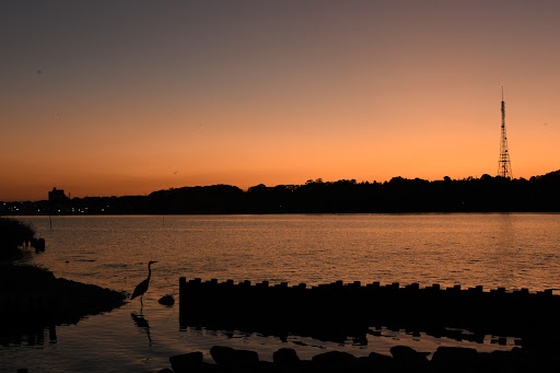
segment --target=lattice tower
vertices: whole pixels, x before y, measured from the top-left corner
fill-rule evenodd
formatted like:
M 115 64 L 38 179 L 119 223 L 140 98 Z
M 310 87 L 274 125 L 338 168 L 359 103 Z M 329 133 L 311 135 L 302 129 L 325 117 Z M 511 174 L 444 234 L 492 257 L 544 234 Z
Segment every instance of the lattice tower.
M 500 154 L 498 164 L 498 176 L 506 178 L 511 178 L 513 177 L 507 139 L 505 120 L 505 103 L 504 99 L 503 86 L 502 89 L 501 114 L 501 131 L 500 150 Z

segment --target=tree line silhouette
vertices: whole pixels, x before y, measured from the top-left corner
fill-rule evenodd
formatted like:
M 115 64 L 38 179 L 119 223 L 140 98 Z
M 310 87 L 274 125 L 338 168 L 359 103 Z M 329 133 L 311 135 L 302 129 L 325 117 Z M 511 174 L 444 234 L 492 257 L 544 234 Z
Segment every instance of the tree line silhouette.
M 560 170 L 540 176 L 534 176 L 529 179 L 513 179 L 483 175 L 479 178 L 470 177 L 459 180 L 453 180 L 447 176 L 440 180 L 430 181 L 417 178 L 413 179 L 395 177 L 385 182 L 357 182 L 353 180 L 340 180 L 328 183 L 321 179 L 309 180 L 303 185 L 279 185 L 272 187 L 261 184 L 251 187 L 246 191 L 231 185 L 217 185 L 174 188 L 156 191 L 144 196 L 99 197 L 69 198 L 63 194 L 49 200 L 33 202 L 17 202 L 0 204 L 0 215 L 10 215 L 103 214 L 270 214 L 293 213 L 357 213 L 454 212 L 560 212 Z

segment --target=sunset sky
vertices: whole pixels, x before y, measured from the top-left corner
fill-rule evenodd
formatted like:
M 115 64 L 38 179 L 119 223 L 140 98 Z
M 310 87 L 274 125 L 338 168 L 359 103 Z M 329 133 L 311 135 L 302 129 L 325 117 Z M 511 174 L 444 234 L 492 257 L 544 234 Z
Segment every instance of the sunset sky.
M 52 187 L 62 188 L 73 197 L 148 194 L 154 190 L 199 185 L 228 184 L 245 189 L 255 185 L 304 184 L 308 179 L 374 181 L 382 182 L 397 176 L 435 180 L 448 176 L 459 179 L 497 173 L 500 139 L 500 105 L 502 84 L 505 92 L 506 122 L 514 178 L 527 178 L 560 169 L 560 1 L 495 1 L 257 0 L 144 1 L 140 0 L 50 1 L 0 0 L 0 201 L 44 200 Z

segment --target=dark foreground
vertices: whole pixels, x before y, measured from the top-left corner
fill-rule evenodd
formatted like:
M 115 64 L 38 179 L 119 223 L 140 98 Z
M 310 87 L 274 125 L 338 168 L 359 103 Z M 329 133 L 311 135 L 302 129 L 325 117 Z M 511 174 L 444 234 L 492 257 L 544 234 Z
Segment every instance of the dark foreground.
M 214 362 L 203 362 L 203 353 L 199 351 L 169 357 L 171 368 L 162 369 L 159 373 L 215 372 L 294 373 L 320 372 L 345 373 L 388 372 L 392 373 L 419 372 L 534 372 L 560 372 L 560 360 L 555 352 L 529 352 L 516 346 L 510 351 L 496 351 L 489 353 L 482 353 L 470 348 L 439 347 L 428 360 L 428 353 L 418 352 L 408 346 L 396 346 L 391 349 L 391 356 L 371 352 L 368 356 L 358 357 L 346 352 L 332 351 L 316 355 L 309 360 L 300 360 L 295 350 L 287 348 L 279 349 L 274 353 L 272 362 L 260 361 L 256 351 L 234 349 L 229 347 L 215 346 L 209 350 Z
M 197 351 L 169 357 L 170 367 L 160 370 L 159 373 L 208 372 L 288 373 L 327 372 L 347 372 L 351 373 L 380 372 L 400 373 L 411 372 L 481 372 L 485 371 L 506 372 L 560 372 L 560 350 L 558 343 L 543 343 L 514 348 L 509 351 L 479 352 L 471 348 L 440 347 L 434 352 L 419 352 L 407 346 L 396 346 L 390 349 L 390 355 L 384 355 L 373 352 L 366 356 L 355 356 L 346 352 L 332 351 L 319 354 L 310 359 L 300 359 L 295 350 L 287 348 L 278 349 L 273 355 L 273 361 L 261 361 L 257 352 L 214 345 L 209 352 L 214 362 L 203 361 L 203 352 Z M 31 266 L 2 265 L 0 272 L 0 309 L 2 313 L 0 320 L 0 341 L 13 340 L 14 336 L 41 334 L 44 329 L 55 330 L 48 337 L 56 339 L 56 325 L 77 323 L 82 317 L 109 311 L 125 304 L 126 294 L 93 285 L 55 278 L 48 270 Z M 553 342 L 551 334 L 546 342 Z
M 18 266 L 10 264 L 5 264 L 0 266 L 0 307 L 2 314 L 0 321 L 0 341 L 5 342 L 25 336 L 31 337 L 36 334 L 41 334 L 44 329 L 48 327 L 52 331 L 57 325 L 74 324 L 84 317 L 110 311 L 124 304 L 126 297 L 124 293 L 89 284 L 85 284 L 56 277 L 48 270 L 34 266 Z M 51 333 L 50 338 L 57 338 Z
M 198 351 L 171 357 L 170 361 L 173 373 L 194 372 L 395 372 L 560 372 L 560 296 L 554 295 L 552 290 L 532 293 L 525 289 L 509 292 L 502 288 L 484 292 L 482 287 L 463 289 L 459 286 L 443 289 L 438 284 L 421 289 L 417 283 L 402 287 L 397 284 L 382 285 L 377 282 L 363 285 L 358 282 L 345 284 L 341 281 L 309 287 L 304 284 L 290 286 L 286 283 L 272 285 L 267 282 L 252 284 L 248 281 L 235 283 L 231 280 L 223 282 L 180 278 L 180 327 L 202 327 L 218 330 L 241 330 L 285 337 L 290 334 L 309 336 L 322 340 L 341 341 L 351 337 L 356 341 L 367 341 L 366 335 L 371 325 L 381 325 L 414 331 L 422 331 L 435 336 L 443 336 L 448 328 L 472 331 L 473 340 L 487 335 L 519 337 L 520 345 L 509 351 L 479 352 L 473 348 L 440 347 L 436 351 L 418 352 L 407 346 L 392 347 L 390 357 L 373 352 L 367 356 L 357 357 L 345 352 L 332 351 L 317 355 L 309 360 L 301 360 L 293 349 L 279 349 L 273 356 L 273 362 L 260 361 L 257 352 L 214 346 L 210 351 L 214 363 L 203 362 L 203 353 Z

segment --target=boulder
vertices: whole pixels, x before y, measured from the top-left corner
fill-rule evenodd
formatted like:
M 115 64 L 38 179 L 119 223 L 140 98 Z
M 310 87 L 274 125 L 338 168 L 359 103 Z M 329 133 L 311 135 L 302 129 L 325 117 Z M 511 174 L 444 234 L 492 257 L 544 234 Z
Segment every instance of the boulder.
M 430 363 L 436 372 L 469 372 L 474 370 L 478 361 L 478 352 L 474 348 L 452 347 L 440 346 L 434 353 Z
M 374 360 L 369 358 L 369 356 L 361 356 L 354 359 L 348 362 L 348 363 L 343 371 L 346 373 L 358 373 L 385 372 L 389 371 L 385 368 L 380 368 Z
M 311 360 L 314 367 L 316 371 L 325 372 L 342 372 L 347 370 L 351 362 L 357 358 L 349 353 L 341 351 L 330 351 L 313 356 Z
M 370 352 L 368 356 L 368 358 L 371 362 L 377 371 L 382 371 L 382 372 L 390 370 L 394 363 L 393 357 L 374 352 Z
M 210 350 L 211 355 L 216 364 L 222 367 L 231 369 L 254 367 L 259 363 L 258 353 L 254 351 L 248 350 L 236 349 L 224 346 L 213 346 Z
M 280 367 L 284 367 L 297 366 L 301 361 L 295 350 L 290 348 L 281 348 L 273 353 L 273 362 Z
M 390 352 L 393 358 L 395 365 L 399 369 L 403 370 L 407 370 L 412 369 L 417 372 L 424 372 L 428 370 L 429 366 L 429 361 L 427 358 L 428 353 L 419 352 L 408 346 L 398 345 L 390 348 Z
M 522 349 L 515 347 L 510 351 L 497 350 L 490 352 L 479 352 L 478 367 L 481 369 L 492 369 L 496 371 L 523 372 L 558 372 L 560 368 L 560 364 L 558 364 L 558 353 L 553 353 L 547 358 L 541 354 L 536 355 L 532 352 L 525 351 Z
M 173 296 L 171 295 L 163 295 L 158 301 L 159 304 L 170 306 L 174 304 L 175 302 L 175 300 Z
M 172 366 L 173 371 L 176 373 L 190 372 L 199 370 L 199 369 L 202 364 L 203 360 L 203 352 L 197 351 L 178 355 L 170 356 L 169 360 Z

